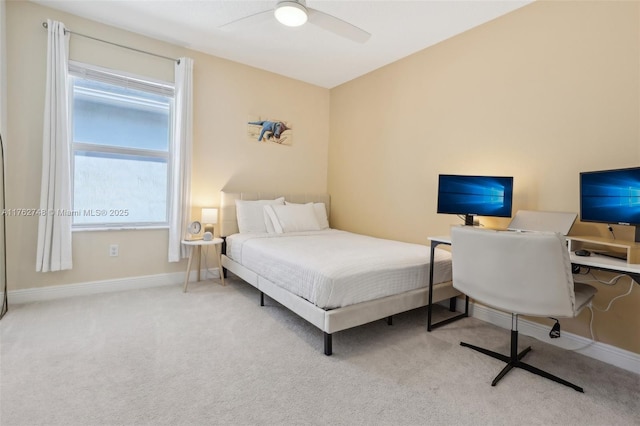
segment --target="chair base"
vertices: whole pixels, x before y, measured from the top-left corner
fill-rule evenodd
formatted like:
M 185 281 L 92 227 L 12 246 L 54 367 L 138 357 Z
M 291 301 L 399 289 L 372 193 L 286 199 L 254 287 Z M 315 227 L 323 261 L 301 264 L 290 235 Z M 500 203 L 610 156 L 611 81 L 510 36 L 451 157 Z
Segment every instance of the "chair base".
M 520 361 L 531 349 L 530 345 L 519 353 L 517 351 L 518 331 L 512 329 L 511 334 L 511 356 L 505 355 L 483 348 L 463 342 L 459 345 L 469 348 L 505 362 L 507 364 L 495 378 L 492 382 L 492 386 L 495 386 L 508 372 L 514 368 L 519 368 L 572 388 L 577 391 L 584 393 L 583 388 L 542 370 Z

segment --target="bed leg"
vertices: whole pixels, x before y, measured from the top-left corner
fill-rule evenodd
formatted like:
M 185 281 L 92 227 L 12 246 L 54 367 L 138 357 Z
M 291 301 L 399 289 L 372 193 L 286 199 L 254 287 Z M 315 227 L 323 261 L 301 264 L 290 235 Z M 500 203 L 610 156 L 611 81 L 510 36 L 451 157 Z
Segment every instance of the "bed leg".
M 324 332 L 324 354 L 328 356 L 332 355 L 332 334 L 331 334 Z
M 264 306 L 264 293 L 262 292 L 260 292 L 260 306 Z
M 393 322 L 393 318 L 394 317 L 390 316 L 388 317 L 387 318 L 387 323 L 389 326 L 393 325 L 392 320 Z
M 226 255 L 226 245 L 227 247 L 226 240 L 226 236 L 221 238 L 223 239 L 223 241 L 221 245 L 220 251 L 220 255 L 222 258 L 222 255 Z M 222 274 L 223 278 L 227 279 L 227 269 L 223 267 L 222 270 Z

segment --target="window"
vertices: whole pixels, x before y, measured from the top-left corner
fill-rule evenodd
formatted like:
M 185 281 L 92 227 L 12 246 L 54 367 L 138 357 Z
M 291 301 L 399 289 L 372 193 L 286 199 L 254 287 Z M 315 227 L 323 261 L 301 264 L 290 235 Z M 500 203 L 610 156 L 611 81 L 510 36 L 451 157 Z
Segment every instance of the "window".
M 171 120 L 173 113 L 173 85 L 166 83 L 159 83 L 124 75 L 74 62 L 70 63 L 72 135 L 73 191 L 73 224 L 75 228 L 167 226 L 170 191 L 170 174 Z

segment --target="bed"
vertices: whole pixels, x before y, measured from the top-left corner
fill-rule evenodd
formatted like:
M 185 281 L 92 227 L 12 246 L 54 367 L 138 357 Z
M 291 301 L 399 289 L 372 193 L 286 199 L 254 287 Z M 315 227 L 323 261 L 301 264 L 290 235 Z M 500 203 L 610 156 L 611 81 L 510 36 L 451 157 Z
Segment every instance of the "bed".
M 376 238 L 329 228 L 330 198 L 328 194 L 304 194 L 238 193 L 222 192 L 220 210 L 220 234 L 224 239 L 222 261 L 224 273 L 231 272 L 259 290 L 263 306 L 265 294 L 323 331 L 325 355 L 332 355 L 332 335 L 337 332 L 427 305 L 429 273 L 430 249 L 426 246 Z M 461 294 L 451 286 L 451 261 L 449 251 L 435 249 L 433 304 Z

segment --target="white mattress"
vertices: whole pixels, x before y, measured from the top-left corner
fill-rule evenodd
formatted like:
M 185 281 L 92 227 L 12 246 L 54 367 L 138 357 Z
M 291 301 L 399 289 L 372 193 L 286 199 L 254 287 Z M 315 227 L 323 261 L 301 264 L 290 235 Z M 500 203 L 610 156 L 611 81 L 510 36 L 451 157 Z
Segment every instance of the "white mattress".
M 331 309 L 350 305 L 428 286 L 430 250 L 427 246 L 382 239 L 330 229 L 321 231 L 278 234 L 235 234 L 228 237 L 226 255 L 233 260 L 288 291 L 306 299 L 322 309 Z M 434 283 L 451 281 L 451 257 L 448 251 L 435 249 Z

